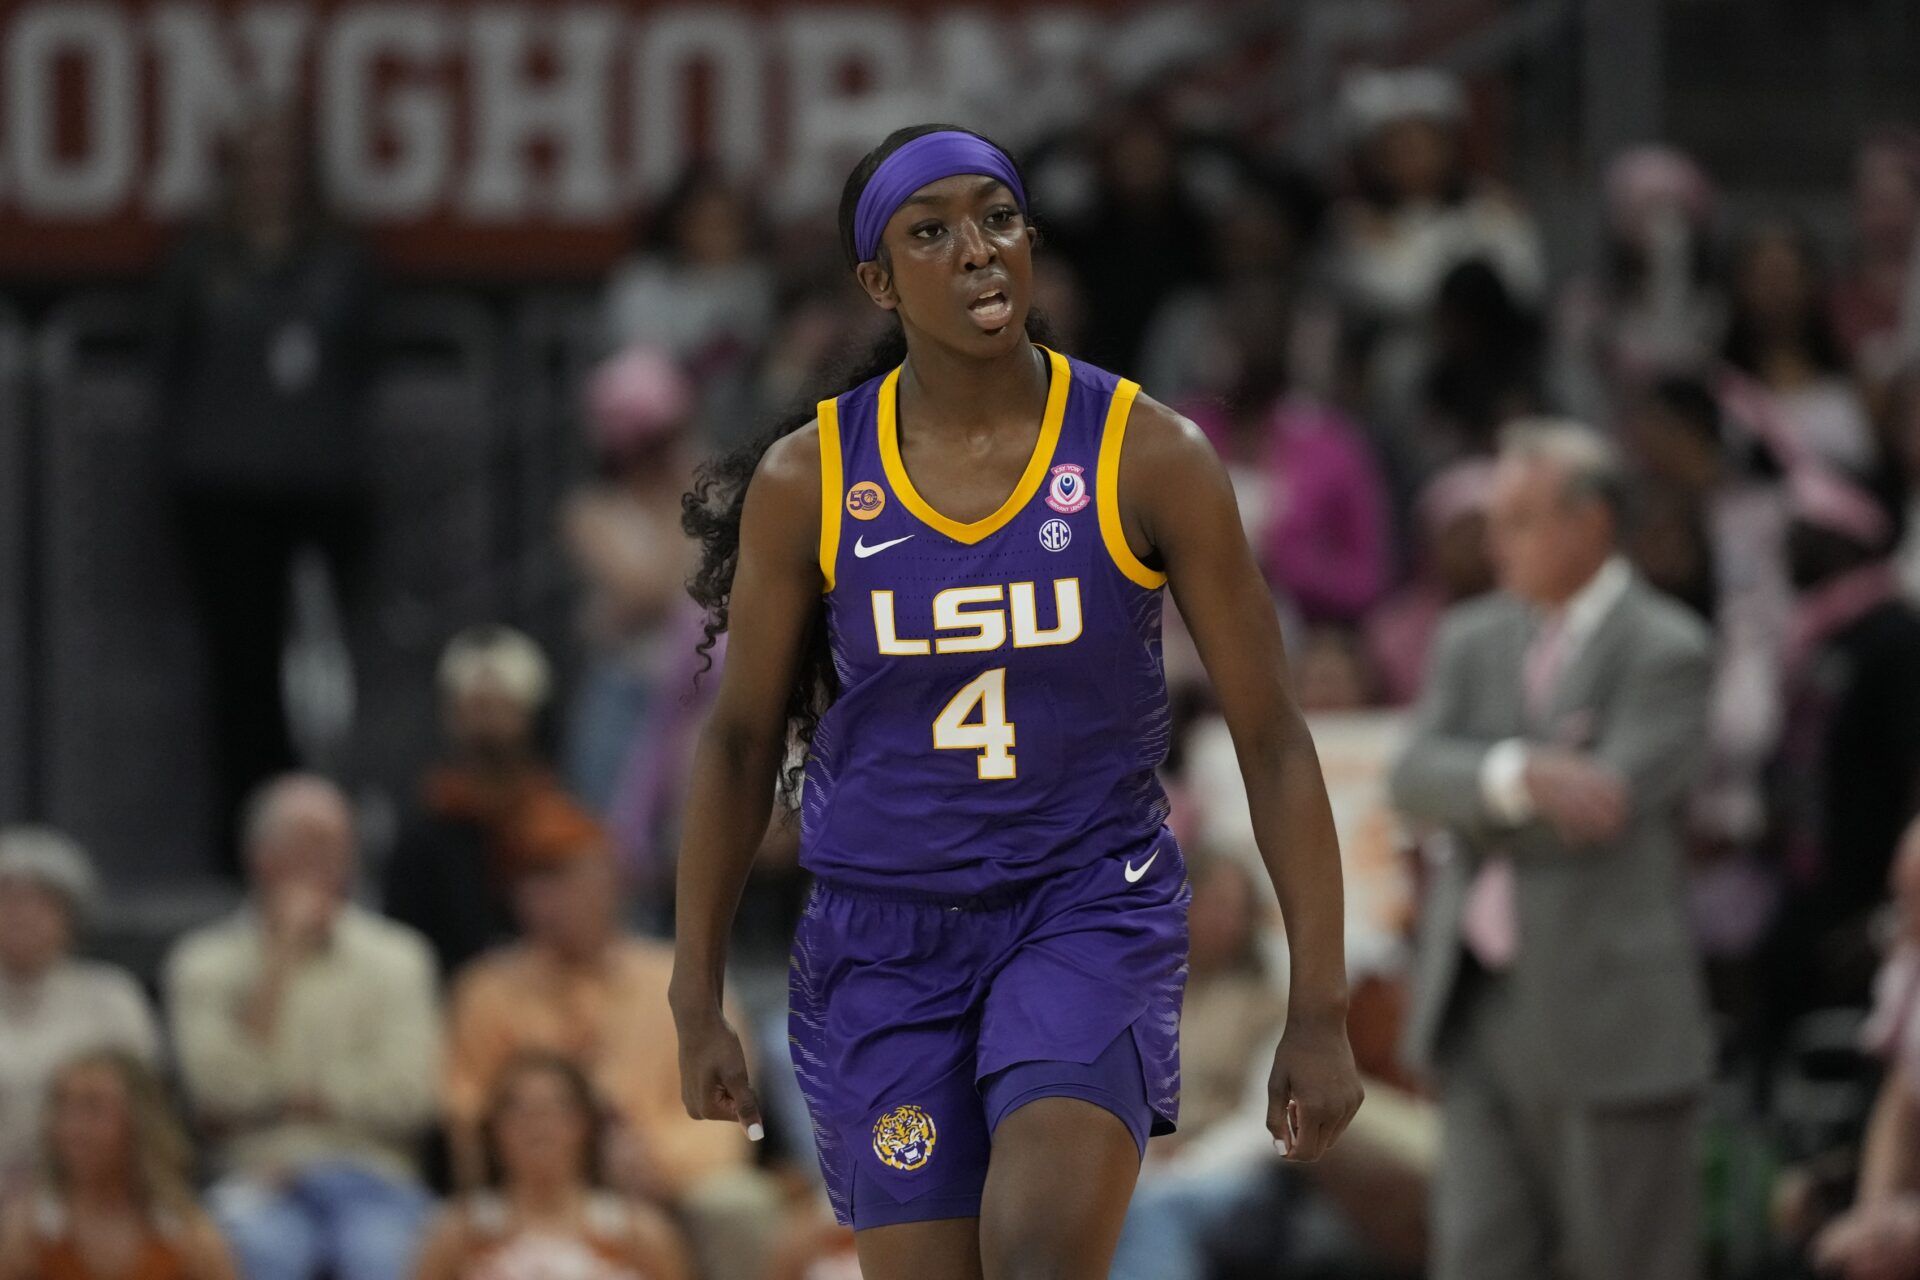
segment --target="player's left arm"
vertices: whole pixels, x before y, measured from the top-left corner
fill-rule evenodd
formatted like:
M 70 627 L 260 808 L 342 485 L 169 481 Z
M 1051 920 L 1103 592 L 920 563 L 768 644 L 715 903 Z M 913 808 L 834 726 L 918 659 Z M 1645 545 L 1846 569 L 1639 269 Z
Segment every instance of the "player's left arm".
M 1197 426 L 1141 394 L 1133 407 L 1124 440 L 1118 481 L 1121 521 L 1134 553 L 1149 564 L 1157 559 L 1213 684 L 1245 779 L 1256 840 L 1281 905 L 1292 960 L 1288 1016 L 1270 1084 L 1269 1127 L 1284 1152 L 1296 1160 L 1316 1160 L 1341 1134 L 1361 1103 L 1363 1092 L 1346 1033 L 1348 994 L 1345 969 L 1341 866 L 1331 810 L 1313 742 L 1289 688 L 1286 659 L 1274 602 L 1247 543 L 1228 474 Z

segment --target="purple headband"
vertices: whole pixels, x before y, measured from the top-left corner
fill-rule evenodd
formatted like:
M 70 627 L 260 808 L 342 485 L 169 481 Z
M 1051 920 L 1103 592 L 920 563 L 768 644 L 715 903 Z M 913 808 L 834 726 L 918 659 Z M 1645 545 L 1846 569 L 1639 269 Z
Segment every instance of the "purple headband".
M 854 245 L 860 262 L 875 259 L 885 225 L 895 211 L 919 189 L 940 179 L 962 174 L 982 174 L 1005 183 L 1024 215 L 1027 203 L 1025 190 L 1010 159 L 998 147 L 974 135 L 955 130 L 925 134 L 900 146 L 879 165 L 858 198 L 854 220 Z

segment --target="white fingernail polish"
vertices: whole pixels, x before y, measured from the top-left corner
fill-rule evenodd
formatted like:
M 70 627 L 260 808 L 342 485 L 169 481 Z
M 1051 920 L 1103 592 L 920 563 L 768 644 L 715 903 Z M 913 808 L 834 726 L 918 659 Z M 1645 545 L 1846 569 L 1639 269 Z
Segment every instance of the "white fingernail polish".
M 749 1124 L 746 1131 L 750 1141 L 758 1142 L 764 1139 L 764 1127 L 758 1122 Z
M 1274 1146 L 1277 1152 L 1284 1158 L 1290 1156 L 1290 1150 L 1284 1138 L 1276 1138 L 1274 1141 Z

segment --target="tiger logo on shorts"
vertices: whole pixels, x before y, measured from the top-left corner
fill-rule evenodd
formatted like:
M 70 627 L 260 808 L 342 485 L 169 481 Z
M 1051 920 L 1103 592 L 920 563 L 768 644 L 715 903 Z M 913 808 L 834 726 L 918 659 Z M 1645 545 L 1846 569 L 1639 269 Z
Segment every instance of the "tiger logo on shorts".
M 903 1105 L 895 1108 L 883 1115 L 874 1125 L 873 1149 L 877 1157 L 889 1167 L 903 1171 L 914 1171 L 926 1165 L 930 1159 L 937 1139 L 936 1127 L 930 1115 L 922 1108 L 912 1105 Z

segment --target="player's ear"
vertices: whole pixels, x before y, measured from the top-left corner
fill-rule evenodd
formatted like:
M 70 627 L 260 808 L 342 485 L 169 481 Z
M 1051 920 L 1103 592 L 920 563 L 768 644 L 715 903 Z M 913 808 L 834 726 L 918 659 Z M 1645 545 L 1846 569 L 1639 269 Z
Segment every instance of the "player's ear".
M 895 310 L 898 306 L 898 297 L 894 290 L 890 272 L 879 260 L 868 260 L 856 266 L 856 277 L 861 286 L 876 305 L 886 310 Z

